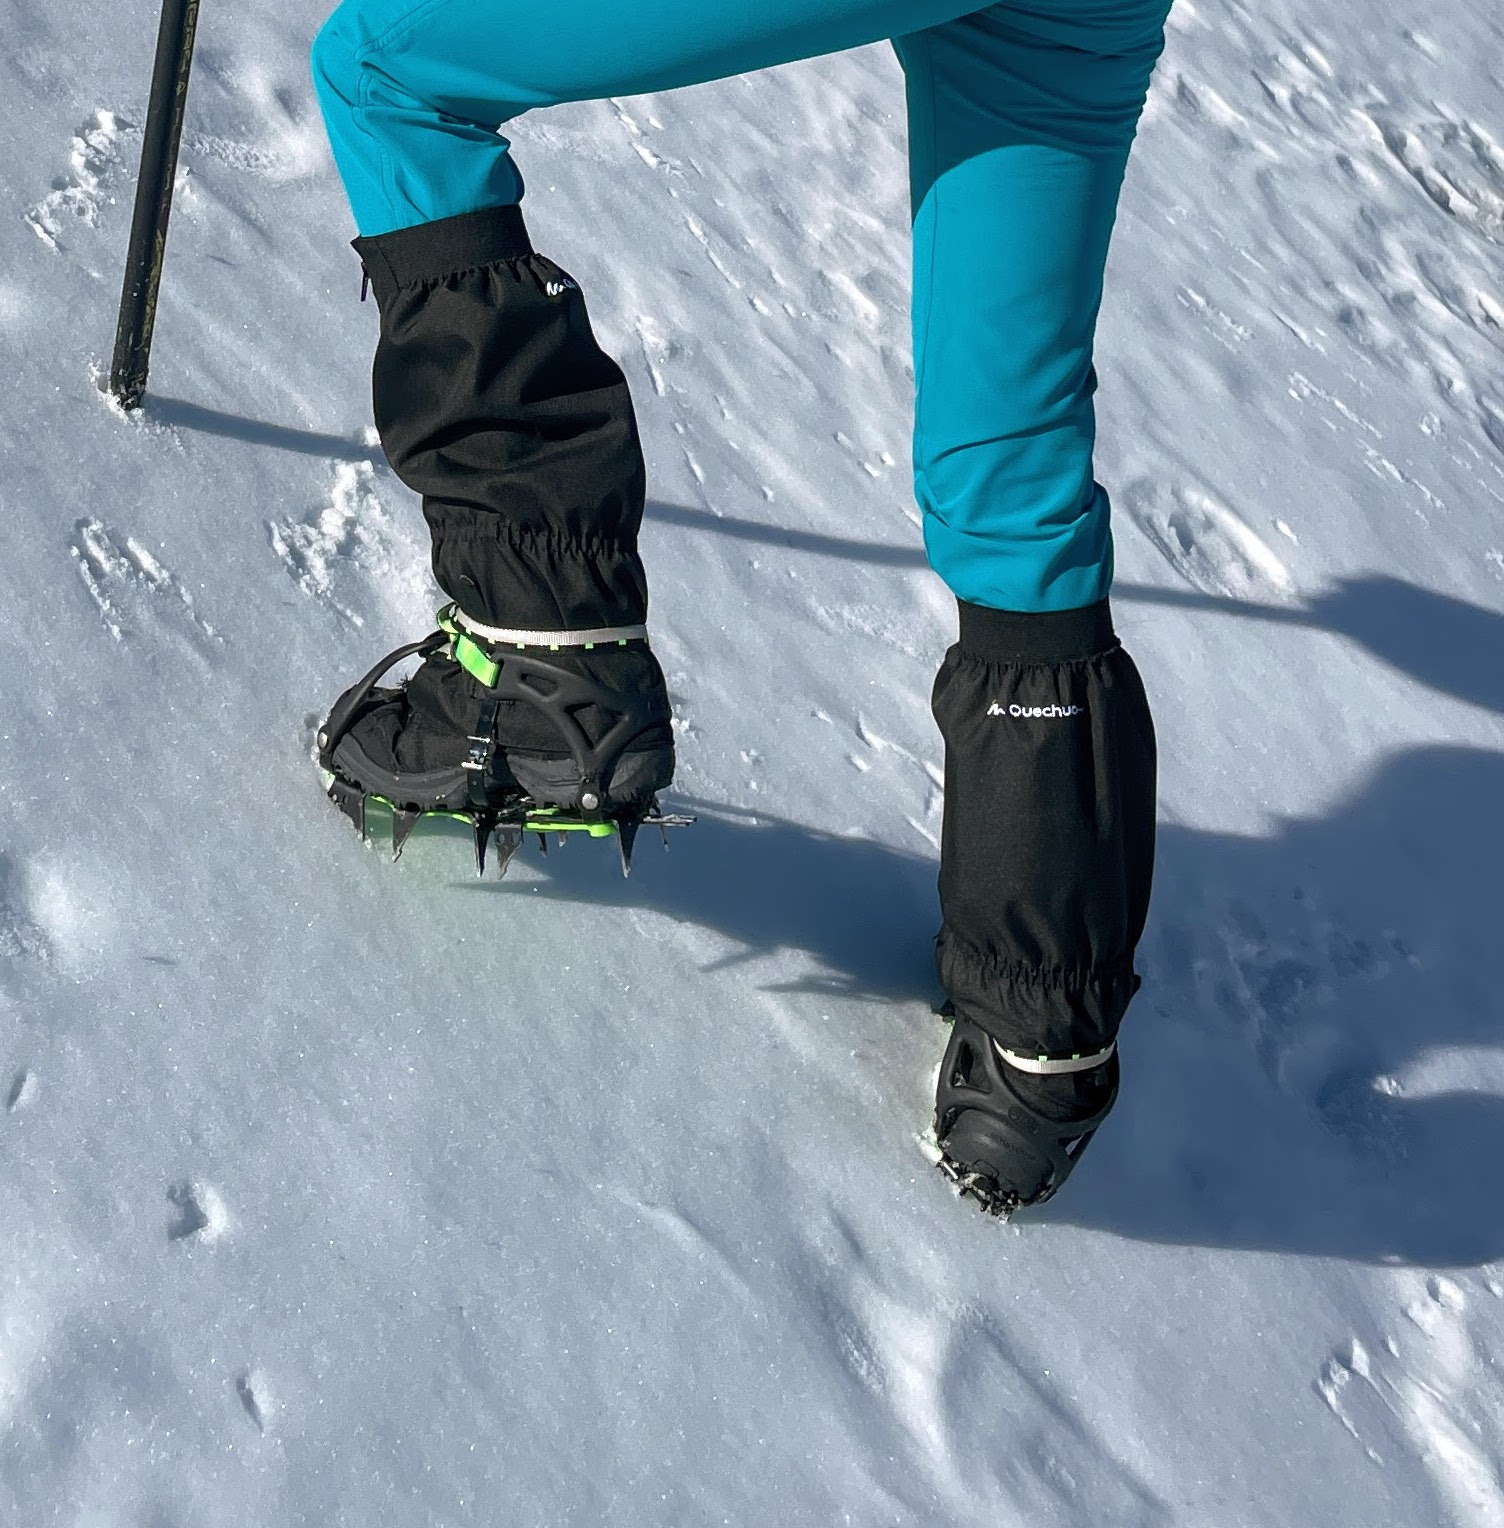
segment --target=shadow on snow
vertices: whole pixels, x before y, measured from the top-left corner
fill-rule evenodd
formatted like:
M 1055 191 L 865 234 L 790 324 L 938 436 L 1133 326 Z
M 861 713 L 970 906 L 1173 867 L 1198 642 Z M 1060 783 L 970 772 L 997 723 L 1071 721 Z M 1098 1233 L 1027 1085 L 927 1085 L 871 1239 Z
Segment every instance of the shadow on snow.
M 934 862 L 865 839 L 838 837 L 771 817 L 674 797 L 670 809 L 685 807 L 700 814 L 693 829 L 671 832 L 672 853 L 665 857 L 657 832 L 645 828 L 637 840 L 632 880 L 624 881 L 604 869 L 605 845 L 596 853 L 554 848 L 546 859 L 547 883 L 527 886 L 492 879 L 471 883 L 472 891 L 492 895 L 537 895 L 576 905 L 636 907 L 656 912 L 677 922 L 695 923 L 728 936 L 739 948 L 706 968 L 711 974 L 790 949 L 806 950 L 820 969 L 813 975 L 766 989 L 886 1002 L 929 1000 L 936 992 L 931 967 L 931 942 L 938 916 Z
M 1504 829 L 1504 754 L 1437 746 L 1388 759 L 1355 798 L 1324 819 L 1287 821 L 1273 837 L 1247 838 L 1162 828 L 1154 911 L 1139 961 L 1147 980 L 1124 1031 L 1125 1096 L 1067 1193 L 1035 1216 L 1143 1239 L 1428 1265 L 1475 1264 L 1504 1257 L 1504 1198 L 1496 1187 L 1504 1140 L 1504 1054 L 1499 952 Z M 772 818 L 715 810 L 676 843 L 671 871 L 604 888 L 597 859 L 579 854 L 551 859 L 543 895 L 569 901 L 638 905 L 724 933 L 741 951 L 721 966 L 787 948 L 807 950 L 820 971 L 790 987 L 860 1001 L 911 1002 L 934 995 L 927 957 L 936 916 L 933 862 L 868 841 L 835 837 Z M 1385 576 L 1343 580 L 1301 605 L 1269 605 L 1119 582 L 1114 599 L 1331 631 L 1435 690 L 1504 714 L 1504 615 Z M 858 541 L 659 503 L 648 505 L 649 522 L 894 568 L 923 566 L 919 547 Z M 381 463 L 381 452 L 344 438 L 244 419 L 161 397 L 148 410 L 160 422 L 305 454 Z M 0 904 L 0 951 L 8 933 Z
M 1501 617 L 1495 612 L 1385 576 L 1343 580 L 1300 606 L 1271 605 L 1119 581 L 1113 590 L 1116 602 L 1160 605 L 1324 630 L 1347 637 L 1387 663 L 1442 691 L 1504 713 L 1504 664 L 1499 663 Z M 925 567 L 924 551 L 917 545 L 855 540 L 655 501 L 647 504 L 646 521 L 821 556 L 898 568 Z M 366 447 L 351 438 L 234 415 L 181 399 L 149 395 L 143 417 L 161 424 L 295 453 L 386 466 L 381 446 Z
M 1497 1192 L 1498 1163 L 1504 1162 L 1504 1007 L 1498 976 L 1499 868 L 1504 862 L 1504 755 L 1438 746 L 1389 759 L 1355 798 L 1326 818 L 1288 820 L 1273 837 L 1250 838 L 1162 828 L 1153 917 L 1140 954 L 1146 984 L 1124 1027 L 1124 1097 L 1065 1195 L 1033 1216 L 1148 1240 L 1436 1266 L 1478 1264 L 1504 1256 L 1504 1197 Z M 717 931 L 740 950 L 712 970 L 789 948 L 808 952 L 818 972 L 785 988 L 852 1001 L 914 1002 L 916 1022 L 930 1023 L 922 1004 L 935 995 L 928 948 L 936 919 L 933 861 L 862 839 L 839 838 L 783 821 L 711 808 L 658 868 L 642 862 L 662 852 L 647 834 L 638 845 L 640 872 L 627 884 L 603 875 L 600 857 L 574 851 L 549 856 L 545 885 L 477 884 L 485 894 L 543 896 L 574 904 L 637 906 Z

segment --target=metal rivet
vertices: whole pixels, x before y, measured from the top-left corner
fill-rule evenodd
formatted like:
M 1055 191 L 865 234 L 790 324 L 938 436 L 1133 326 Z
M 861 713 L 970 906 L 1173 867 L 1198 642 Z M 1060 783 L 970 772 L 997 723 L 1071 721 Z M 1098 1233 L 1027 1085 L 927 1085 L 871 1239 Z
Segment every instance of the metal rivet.
M 600 803 L 599 798 L 594 792 L 585 792 L 581 798 L 581 805 L 584 810 L 593 811 L 597 809 Z

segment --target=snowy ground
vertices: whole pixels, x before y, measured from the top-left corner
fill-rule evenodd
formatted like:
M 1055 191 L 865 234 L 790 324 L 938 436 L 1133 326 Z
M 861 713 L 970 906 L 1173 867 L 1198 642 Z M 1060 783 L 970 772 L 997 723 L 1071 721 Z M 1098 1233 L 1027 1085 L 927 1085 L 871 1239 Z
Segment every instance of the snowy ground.
M 322 6 L 205 6 L 149 406 L 127 421 L 101 401 L 155 24 L 150 8 L 5 0 L 0 131 L 0 510 L 4 516 L 0 746 L 0 1521 L 22 1525 L 410 1524 L 1504 1525 L 1504 1058 L 1498 973 L 1504 854 L 1504 23 L 1484 0 L 1180 4 L 1129 182 L 1102 337 L 1103 474 L 1119 504 L 1119 621 L 1155 698 L 1163 753 L 1162 858 L 1118 1111 L 1060 1201 L 1009 1230 L 955 1202 L 919 1150 L 943 1029 L 929 1014 L 939 754 L 926 694 L 954 616 L 922 561 L 905 472 L 908 393 L 902 99 L 894 62 L 876 50 L 683 93 L 554 112 L 517 131 L 536 240 L 577 275 L 637 390 L 653 477 L 654 632 L 680 712 L 680 793 L 702 823 L 621 883 L 610 853 L 577 847 L 477 885 L 462 840 L 429 832 L 394 867 L 359 845 L 323 799 L 308 756 L 313 724 L 345 681 L 432 616 L 422 520 L 366 432 L 372 334 L 303 61 Z

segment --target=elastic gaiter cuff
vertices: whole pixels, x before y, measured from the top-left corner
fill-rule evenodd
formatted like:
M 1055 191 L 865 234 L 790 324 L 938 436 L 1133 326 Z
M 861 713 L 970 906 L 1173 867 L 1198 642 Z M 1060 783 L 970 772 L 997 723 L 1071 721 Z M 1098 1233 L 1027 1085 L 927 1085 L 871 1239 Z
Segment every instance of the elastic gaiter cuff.
M 380 308 L 381 330 L 373 370 L 374 417 L 386 453 L 399 479 L 423 496 L 437 582 L 467 615 L 489 626 L 546 630 L 638 626 L 646 617 L 647 591 L 637 543 L 645 495 L 645 470 L 626 379 L 595 339 L 578 285 L 560 266 L 533 252 L 519 208 L 508 205 L 354 241 Z
M 1058 1056 L 1098 1052 L 1112 1041 L 1138 982 L 1132 958 L 1147 916 L 1154 853 L 1156 757 L 1152 720 L 1139 674 L 1114 633 L 1107 601 L 1080 609 L 1036 614 L 992 610 L 960 602 L 960 639 L 947 654 L 934 686 L 933 709 L 947 748 L 940 886 L 943 923 L 936 945 L 940 980 L 957 1009 L 1013 1052 Z

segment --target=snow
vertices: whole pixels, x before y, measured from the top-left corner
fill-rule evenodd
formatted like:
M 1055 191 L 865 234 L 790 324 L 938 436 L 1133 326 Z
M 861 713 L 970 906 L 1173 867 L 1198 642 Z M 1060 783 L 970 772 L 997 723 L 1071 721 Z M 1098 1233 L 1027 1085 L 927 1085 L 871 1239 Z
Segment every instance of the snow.
M 318 5 L 205 7 L 147 408 L 125 419 L 102 399 L 155 26 L 148 9 L 5 1 L 0 187 L 4 704 L 0 708 L 0 1522 L 158 1528 L 225 1523 L 1255 1525 L 1504 1524 L 1503 1004 L 1497 979 L 1504 831 L 1504 137 L 1496 75 L 1504 21 L 1477 0 L 1313 8 L 1286 1 L 1179 4 L 1128 184 L 1101 335 L 1102 475 L 1117 499 L 1119 623 L 1156 701 L 1163 767 L 1160 871 L 1118 1109 L 1060 1200 L 1004 1229 L 955 1200 L 921 1149 L 943 1029 L 929 1014 L 940 757 L 926 696 L 955 617 L 923 561 L 907 481 L 907 259 L 901 82 L 882 49 L 666 95 L 554 111 L 515 130 L 536 242 L 575 273 L 638 395 L 652 478 L 653 630 L 679 710 L 679 806 L 701 816 L 665 856 L 645 840 L 628 884 L 600 846 L 520 856 L 506 882 L 475 882 L 463 838 L 425 828 L 395 867 L 357 842 L 319 793 L 310 740 L 333 694 L 385 651 L 427 630 L 434 604 L 421 517 L 367 430 L 373 329 L 306 74 Z

